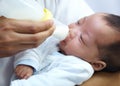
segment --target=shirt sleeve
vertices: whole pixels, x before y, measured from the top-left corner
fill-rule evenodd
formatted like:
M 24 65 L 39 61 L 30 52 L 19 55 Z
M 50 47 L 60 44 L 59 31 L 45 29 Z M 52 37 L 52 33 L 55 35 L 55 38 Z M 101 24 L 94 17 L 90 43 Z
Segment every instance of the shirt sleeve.
M 41 59 L 36 53 L 36 49 L 28 49 L 30 50 L 26 50 L 15 55 L 14 64 L 14 68 L 18 65 L 23 64 L 24 65 L 28 65 L 32 67 L 33 67 L 35 72 L 39 70 L 40 61 Z
M 15 55 L 14 58 L 15 56 L 14 63 L 14 68 L 18 65 L 22 64 L 31 66 L 32 67 L 33 67 L 35 72 L 39 71 L 41 66 L 41 63 L 46 59 L 47 55 L 55 51 L 58 51 L 58 47 L 57 46 L 58 40 L 55 39 L 57 38 L 51 37 L 50 37 L 46 39 L 41 45 L 36 48 L 26 50 Z
M 47 69 L 47 71 L 39 73 L 39 74 L 31 76 L 30 78 L 26 80 L 24 79 L 20 80 L 16 80 L 11 83 L 11 86 L 73 86 L 77 84 L 81 84 L 82 83 L 91 77 L 93 73 L 93 70 L 90 64 L 80 59 L 69 56 L 68 58 L 64 59 L 58 59 L 50 65 L 49 66 Z

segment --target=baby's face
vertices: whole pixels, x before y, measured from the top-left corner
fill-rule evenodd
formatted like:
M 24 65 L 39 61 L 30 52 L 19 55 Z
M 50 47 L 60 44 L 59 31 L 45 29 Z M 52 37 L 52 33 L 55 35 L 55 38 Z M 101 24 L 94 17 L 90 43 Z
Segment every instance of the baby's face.
M 65 54 L 70 55 L 74 55 L 89 62 L 92 62 L 96 60 L 99 60 L 98 55 L 99 57 L 99 53 L 98 46 L 101 45 L 106 45 L 112 42 L 113 40 L 114 42 L 114 35 L 115 31 L 108 26 L 106 21 L 103 19 L 103 15 L 107 15 L 106 14 L 98 13 L 100 14 L 96 14 L 86 17 L 85 17 L 81 19 L 75 23 L 73 23 L 69 25 L 70 31 L 70 32 L 67 38 L 64 40 L 60 42 L 59 46 L 62 52 L 63 51 Z

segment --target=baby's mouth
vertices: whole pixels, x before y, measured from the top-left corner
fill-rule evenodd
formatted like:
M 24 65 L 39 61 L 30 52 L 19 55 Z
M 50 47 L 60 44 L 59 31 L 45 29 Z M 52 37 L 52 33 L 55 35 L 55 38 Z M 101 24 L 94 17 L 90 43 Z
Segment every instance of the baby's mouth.
M 61 41 L 60 42 L 61 45 L 65 45 L 66 43 L 65 39 Z

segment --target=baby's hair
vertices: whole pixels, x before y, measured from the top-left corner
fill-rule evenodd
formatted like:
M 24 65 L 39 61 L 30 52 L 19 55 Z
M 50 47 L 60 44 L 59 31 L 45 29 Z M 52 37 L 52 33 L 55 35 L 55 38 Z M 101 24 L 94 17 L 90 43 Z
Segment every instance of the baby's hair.
M 100 55 L 101 61 L 102 59 L 105 63 L 106 61 L 107 67 L 103 69 L 103 71 L 110 72 L 115 72 L 120 71 L 120 38 L 119 40 L 112 43 L 106 46 L 102 46 L 100 49 Z M 113 29 L 119 32 L 120 35 L 120 16 L 112 14 L 108 14 L 103 17 L 105 21 L 107 21 L 108 26 L 112 27 Z
M 107 22 L 109 26 L 114 27 L 112 28 L 120 32 L 120 16 L 118 15 L 110 14 L 108 14 L 104 16 L 104 18 Z

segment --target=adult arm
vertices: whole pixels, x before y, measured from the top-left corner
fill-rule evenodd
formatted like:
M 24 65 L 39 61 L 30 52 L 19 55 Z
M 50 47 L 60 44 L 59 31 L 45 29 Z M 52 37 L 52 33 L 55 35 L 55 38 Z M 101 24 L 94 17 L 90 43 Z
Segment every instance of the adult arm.
M 33 21 L 21 20 L 9 19 L 4 17 L 0 17 L 0 58 L 10 56 L 15 54 L 19 52 L 27 49 L 36 47 L 42 43 L 47 37 L 51 35 L 54 29 L 53 26 L 53 22 L 49 20 L 50 21 L 38 22 Z
M 111 73 L 103 72 L 97 72 L 99 73 L 94 73 L 94 74 L 90 79 L 86 81 L 81 85 L 79 86 L 120 86 L 120 72 Z

